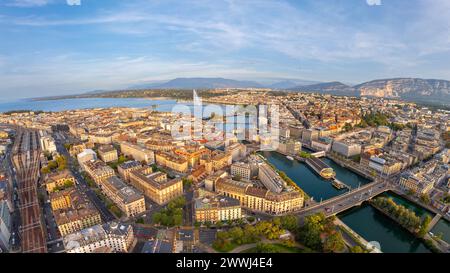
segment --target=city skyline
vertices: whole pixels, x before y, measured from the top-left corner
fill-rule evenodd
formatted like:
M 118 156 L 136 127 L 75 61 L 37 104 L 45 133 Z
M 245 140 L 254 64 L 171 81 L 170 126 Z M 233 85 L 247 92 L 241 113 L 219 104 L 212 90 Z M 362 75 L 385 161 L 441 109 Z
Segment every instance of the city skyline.
M 244 3 L 232 1 L 185 1 L 181 2 L 163 1 L 108 1 L 108 3 L 84 0 L 78 5 L 70 5 L 64 0 L 2 0 L 0 4 L 0 30 L 5 41 L 0 45 L 0 92 L 6 99 L 71 94 L 93 90 L 126 88 L 138 84 L 168 80 L 179 77 L 221 77 L 242 80 L 266 81 L 270 79 L 298 79 L 320 81 L 341 81 L 345 83 L 358 83 L 381 78 L 410 77 L 449 79 L 450 43 L 448 36 L 450 5 L 448 1 L 379 1 L 381 6 L 367 0 L 341 1 L 248 1 Z

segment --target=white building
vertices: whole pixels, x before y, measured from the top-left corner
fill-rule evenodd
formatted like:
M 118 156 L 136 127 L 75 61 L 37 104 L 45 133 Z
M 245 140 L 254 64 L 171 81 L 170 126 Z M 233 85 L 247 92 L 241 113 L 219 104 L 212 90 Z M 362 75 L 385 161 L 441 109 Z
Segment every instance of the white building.
M 7 251 L 9 250 L 9 242 L 11 234 L 10 233 L 10 226 L 11 218 L 9 209 L 6 201 L 0 201 L 0 250 Z
M 57 150 L 54 138 L 52 136 L 48 135 L 48 133 L 44 131 L 40 131 L 40 141 L 41 149 L 50 153 L 58 152 L 57 151 Z
M 286 185 L 285 181 L 278 175 L 272 167 L 265 163 L 263 163 L 259 165 L 258 179 L 264 184 L 264 185 L 267 189 L 273 192 L 278 193 L 282 192 L 282 191 Z
M 230 153 L 232 155 L 232 159 L 233 161 L 237 161 L 245 157 L 247 153 L 246 147 L 244 144 L 238 143 L 234 143 L 228 146 L 227 146 L 225 151 Z
M 85 149 L 84 151 L 77 155 L 77 159 L 80 166 L 84 166 L 83 165 L 82 163 L 93 160 L 97 160 L 97 156 L 96 152 L 91 149 Z
M 252 171 L 249 163 L 237 162 L 237 163 L 233 163 L 231 166 L 231 175 L 234 177 L 238 176 L 245 180 L 251 181 Z
M 337 153 L 346 157 L 350 157 L 361 154 L 361 146 L 360 144 L 344 141 L 334 141 L 332 148 L 333 151 Z
M 120 145 L 121 152 L 127 156 L 131 156 L 134 159 L 138 161 L 144 162 L 147 164 L 151 164 L 155 163 L 155 156 L 153 151 L 142 147 L 137 145 L 132 144 L 127 142 L 122 142 Z
M 131 225 L 114 222 L 110 222 L 102 225 L 97 225 L 66 236 L 62 239 L 67 253 L 89 253 L 98 252 L 99 249 L 112 249 L 113 252 L 125 253 L 129 251 L 134 241 L 134 233 Z
M 330 143 L 332 143 L 331 139 L 324 138 L 320 138 L 317 140 L 312 140 L 311 143 L 311 147 L 316 150 L 321 151 L 329 152 L 331 150 L 332 144 Z

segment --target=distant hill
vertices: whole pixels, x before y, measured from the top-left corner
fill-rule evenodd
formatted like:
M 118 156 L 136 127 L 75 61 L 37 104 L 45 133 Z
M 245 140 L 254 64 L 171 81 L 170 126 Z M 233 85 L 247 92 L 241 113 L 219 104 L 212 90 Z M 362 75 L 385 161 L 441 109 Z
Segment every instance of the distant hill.
M 380 97 L 387 98 L 397 98 L 409 101 L 431 103 L 450 104 L 450 81 L 430 79 L 410 78 L 395 78 L 393 79 L 383 79 L 375 80 L 352 86 L 344 84 L 340 82 L 333 82 L 323 83 L 305 86 L 299 86 L 291 89 L 295 91 L 304 92 L 315 92 L 325 94 L 355 96 Z
M 384 79 L 371 81 L 355 86 L 361 96 L 381 97 L 390 98 L 400 98 L 408 100 L 417 101 L 440 102 L 450 103 L 450 81 L 430 79 L 410 78 L 396 78 L 394 79 Z
M 296 90 L 303 92 L 309 92 L 327 94 L 335 95 L 356 96 L 358 95 L 357 91 L 355 88 L 340 82 L 328 82 L 326 83 L 322 83 L 310 85 L 302 86 L 298 86 L 294 88 L 291 89 Z
M 174 92 L 176 91 L 197 89 L 234 88 L 269 88 L 277 90 L 285 90 L 293 92 L 306 92 L 346 96 L 361 96 L 374 97 L 395 98 L 427 104 L 450 106 L 450 81 L 433 79 L 405 78 L 379 79 L 352 86 L 341 82 L 333 82 L 317 83 L 310 81 L 290 79 L 281 79 L 280 81 L 270 84 L 263 84 L 253 81 L 244 81 L 222 78 L 177 78 L 166 82 L 162 82 L 136 85 L 125 90 L 119 91 L 103 91 L 97 90 L 79 95 L 63 96 L 64 98 L 85 97 L 144 97 L 185 96 L 185 92 Z M 57 99 L 62 97 L 52 97 L 40 99 Z M 271 82 L 275 82 L 272 78 Z
M 318 84 L 320 82 L 301 80 L 281 80 L 283 81 L 276 82 L 272 84 L 268 85 L 266 85 L 267 88 L 284 90 L 289 89 L 296 87 L 308 85 Z
M 281 80 L 274 83 L 269 84 L 265 84 L 259 83 L 255 81 L 244 81 L 222 78 L 176 78 L 166 82 L 150 83 L 137 84 L 130 87 L 130 88 L 135 89 L 203 89 L 226 88 L 267 88 L 283 90 L 298 86 L 314 84 L 319 82 L 312 81 L 292 79 Z
M 226 88 L 262 88 L 263 86 L 257 82 L 249 81 L 241 81 L 229 79 L 221 78 L 177 78 L 167 82 L 158 84 L 151 85 L 151 86 L 147 88 L 162 89 L 203 89 Z

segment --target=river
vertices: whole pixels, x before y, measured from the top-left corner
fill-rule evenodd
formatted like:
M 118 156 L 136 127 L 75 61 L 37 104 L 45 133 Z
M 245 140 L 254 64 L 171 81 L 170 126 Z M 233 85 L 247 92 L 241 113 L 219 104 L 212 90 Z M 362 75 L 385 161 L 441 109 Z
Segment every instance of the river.
M 356 207 L 338 215 L 340 219 L 359 234 L 369 241 L 376 241 L 380 243 L 383 252 L 390 253 L 430 253 L 430 251 L 421 241 L 390 219 L 366 203 L 360 207 Z M 274 152 L 262 152 L 268 161 L 280 170 L 284 172 L 302 188 L 308 195 L 313 196 L 317 202 L 320 198 L 327 199 L 341 194 L 346 191 L 340 191 L 334 188 L 329 181 L 322 178 L 306 165 L 297 161 L 291 161 L 281 154 Z M 353 187 L 369 183 L 370 181 L 336 164 L 328 159 L 322 159 L 336 171 L 336 175 L 339 180 Z M 427 215 L 434 216 L 425 209 L 399 196 L 389 192 L 382 195 L 384 196 L 391 197 L 395 202 L 415 211 L 419 217 L 424 217 Z M 447 235 L 449 230 L 445 231 L 445 222 L 441 227 Z
M 368 241 L 375 241 L 379 243 L 381 247 L 381 251 L 387 253 L 429 253 L 431 252 L 420 240 L 386 216 L 366 203 L 365 203 L 360 207 L 355 207 L 345 212 L 338 215 L 338 216 L 343 222 Z
M 317 201 L 328 199 L 339 195 L 345 192 L 347 190 L 338 190 L 332 186 L 330 181 L 322 178 L 306 165 L 295 160 L 291 161 L 281 154 L 276 152 L 262 152 L 262 155 L 272 164 L 277 168 L 285 173 L 311 197 L 312 197 Z M 322 160 L 335 170 L 337 179 L 345 183 L 353 188 L 369 183 L 369 180 L 338 165 L 328 159 L 324 158 Z

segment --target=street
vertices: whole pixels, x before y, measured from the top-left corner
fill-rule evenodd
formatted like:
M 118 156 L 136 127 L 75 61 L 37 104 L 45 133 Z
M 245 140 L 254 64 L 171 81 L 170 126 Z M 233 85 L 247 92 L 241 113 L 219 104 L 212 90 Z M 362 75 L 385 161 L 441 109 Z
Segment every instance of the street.
M 70 169 L 77 182 L 75 185 L 80 194 L 89 198 L 89 199 L 99 211 L 103 222 L 108 222 L 112 221 L 117 219 L 108 209 L 105 205 L 96 194 L 89 186 L 79 171 L 75 168 L 74 159 L 72 158 L 67 150 L 63 145 L 60 140 L 55 140 L 58 152 L 62 155 L 68 158 L 68 162 L 70 167 Z

